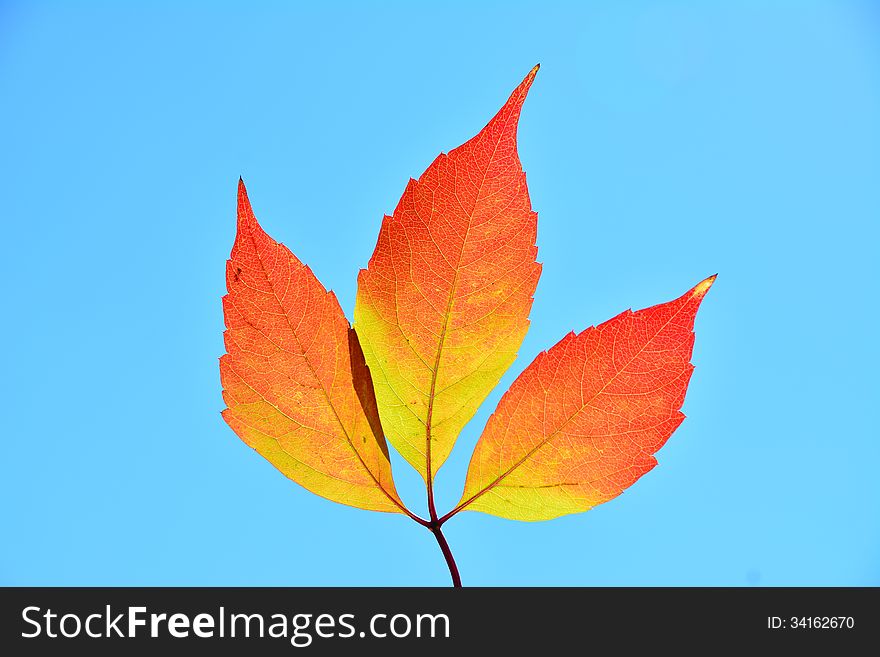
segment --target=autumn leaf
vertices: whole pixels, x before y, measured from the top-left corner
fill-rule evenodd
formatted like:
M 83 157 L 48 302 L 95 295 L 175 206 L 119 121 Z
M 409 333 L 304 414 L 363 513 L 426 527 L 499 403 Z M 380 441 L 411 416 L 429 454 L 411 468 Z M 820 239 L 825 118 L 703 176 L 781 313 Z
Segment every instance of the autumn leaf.
M 392 216 L 384 216 L 374 254 L 359 275 L 353 329 L 335 298 L 293 254 L 262 231 L 252 211 L 243 183 L 239 183 L 238 230 L 227 269 L 225 354 L 220 363 L 226 421 L 238 435 L 288 477 L 317 494 L 337 502 L 370 510 L 402 513 L 433 533 L 457 587 L 462 580 L 441 526 L 461 511 L 477 511 L 531 522 L 584 511 L 615 497 L 658 463 L 654 456 L 684 419 L 680 411 L 690 379 L 695 314 L 716 277 L 707 278 L 677 300 L 635 312 L 627 311 L 602 324 L 568 336 L 539 356 L 516 379 L 489 420 L 472 456 L 460 503 L 443 516 L 435 509 L 434 476 L 451 452 L 458 435 L 512 363 L 529 326 L 528 317 L 540 272 L 535 244 L 537 224 L 517 150 L 517 127 L 522 107 L 537 72 L 536 65 L 483 130 L 465 144 L 437 157 L 420 178 L 409 182 Z M 425 519 L 410 511 L 399 498 L 393 482 L 386 438 L 425 479 L 428 515 Z
M 635 312 L 627 311 L 598 326 L 577 334 L 571 333 L 532 362 L 505 393 L 480 438 L 469 466 L 462 500 L 448 517 L 461 510 L 473 510 L 518 520 L 544 520 L 583 511 L 614 498 L 657 464 L 654 455 L 684 419 L 681 408 L 693 368 L 690 362 L 694 341 L 693 326 L 699 305 L 713 282 L 713 275 L 676 300 Z
M 433 476 L 447 458 L 461 430 L 512 363 L 528 328 L 528 316 L 540 272 L 535 244 L 537 215 L 532 211 L 525 178 L 517 153 L 516 134 L 521 108 L 537 71 L 534 67 L 487 126 L 464 145 L 438 157 L 418 179 L 409 182 L 393 215 L 383 220 L 377 245 L 367 268 L 359 274 L 354 324 L 373 376 L 382 424 L 389 441 L 426 479 L 430 497 Z
M 399 498 L 392 477 L 387 447 L 377 416 L 369 376 L 357 339 L 332 292 L 328 292 L 309 269 L 285 247 L 263 232 L 252 211 L 244 184 L 239 182 L 237 234 L 227 266 L 227 294 L 223 299 L 226 354 L 221 358 L 220 367 L 225 402 L 224 419 L 238 435 L 288 477 L 318 495 L 340 503 L 376 511 L 408 513 Z

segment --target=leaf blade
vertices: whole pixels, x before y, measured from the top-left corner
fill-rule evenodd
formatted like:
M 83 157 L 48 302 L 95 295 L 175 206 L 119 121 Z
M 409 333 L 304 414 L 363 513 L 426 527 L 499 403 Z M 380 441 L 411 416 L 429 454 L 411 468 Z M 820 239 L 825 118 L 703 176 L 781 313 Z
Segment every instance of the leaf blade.
M 694 340 L 693 325 L 699 305 L 715 279 L 713 275 L 674 301 L 635 312 L 627 311 L 598 326 L 577 334 L 571 333 L 535 359 L 505 393 L 476 446 L 469 468 L 461 501 L 447 517 L 461 510 L 479 511 L 506 518 L 529 521 L 550 519 L 566 514 L 586 511 L 617 496 L 657 464 L 653 454 L 662 447 L 684 418 L 680 410 L 693 368 L 690 362 Z
M 312 492 L 333 501 L 369 510 L 407 513 L 394 487 L 386 444 L 380 428 L 363 406 L 361 389 L 371 388 L 368 369 L 362 363 L 360 348 L 334 294 L 325 289 L 307 266 L 262 230 L 253 213 L 244 184 L 240 180 L 238 194 L 238 229 L 227 267 L 227 295 L 223 296 L 226 353 L 220 359 L 226 422 L 244 442 L 255 449 L 286 476 Z
M 516 132 L 521 108 L 539 67 L 534 68 L 484 129 L 468 142 L 435 160 L 417 181 L 411 179 L 392 217 L 384 217 L 376 248 L 366 269 L 360 271 L 354 323 L 373 374 L 382 423 L 389 440 L 428 482 L 446 459 L 460 431 L 511 364 L 528 328 L 528 315 L 540 272 L 535 244 L 537 215 L 533 212 L 516 146 Z

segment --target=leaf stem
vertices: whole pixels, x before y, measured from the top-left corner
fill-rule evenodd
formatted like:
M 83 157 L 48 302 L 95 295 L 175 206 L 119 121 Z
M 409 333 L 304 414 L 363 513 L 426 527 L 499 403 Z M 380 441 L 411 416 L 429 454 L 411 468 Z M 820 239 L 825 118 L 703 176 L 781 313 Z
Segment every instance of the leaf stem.
M 431 522 L 438 522 L 438 515 L 436 509 L 434 498 L 433 483 L 433 478 L 430 471 L 430 456 L 429 454 L 427 463 L 428 471 L 427 469 L 428 475 L 426 484 L 427 492 L 427 498 L 429 515 Z
M 423 526 L 429 529 L 431 528 L 431 522 L 422 518 L 411 511 L 405 506 L 400 506 L 402 512 L 418 524 Z
M 431 431 L 431 424 L 433 407 L 430 403 L 426 420 L 426 478 L 427 500 L 430 520 L 435 523 L 439 520 L 435 505 L 433 485 L 433 477 L 431 455 L 432 440 Z M 432 381 L 431 396 L 433 402 L 434 390 L 435 381 Z
M 453 583 L 453 587 L 461 589 L 462 585 L 459 571 L 448 543 L 442 532 L 440 525 L 436 523 L 431 523 L 429 528 L 436 539 L 446 561 Z
M 459 512 L 468 504 L 473 500 L 471 499 L 466 502 L 459 505 L 453 509 L 443 516 L 436 520 L 437 524 L 442 526 L 442 525 Z

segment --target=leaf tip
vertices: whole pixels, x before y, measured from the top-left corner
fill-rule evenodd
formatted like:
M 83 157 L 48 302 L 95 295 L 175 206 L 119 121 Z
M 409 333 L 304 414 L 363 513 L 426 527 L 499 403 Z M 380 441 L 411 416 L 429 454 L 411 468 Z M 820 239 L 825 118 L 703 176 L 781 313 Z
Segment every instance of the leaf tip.
M 242 178 L 239 178 L 237 197 L 237 211 L 239 226 L 240 228 L 244 224 L 249 224 L 253 222 L 255 218 L 254 219 L 252 208 L 250 204 L 246 187 Z
M 695 286 L 693 290 L 693 295 L 700 298 L 704 297 L 715 281 L 717 277 L 717 273 L 707 278 Z
M 506 104 L 499 112 L 493 120 L 498 120 L 501 118 L 507 119 L 512 110 L 517 120 L 513 121 L 513 126 L 517 125 L 519 113 L 537 73 L 540 68 L 540 64 L 536 64 L 511 94 Z
M 540 62 L 533 67 L 525 77 L 519 86 L 517 90 L 523 92 L 528 92 L 529 89 L 535 78 L 537 74 L 540 69 Z

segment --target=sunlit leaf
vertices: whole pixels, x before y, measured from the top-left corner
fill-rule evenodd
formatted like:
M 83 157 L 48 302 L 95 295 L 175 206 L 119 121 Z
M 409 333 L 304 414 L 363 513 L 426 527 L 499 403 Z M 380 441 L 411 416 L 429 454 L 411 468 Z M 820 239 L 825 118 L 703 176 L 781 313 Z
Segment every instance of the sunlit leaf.
M 237 235 L 227 267 L 227 295 L 223 298 L 226 351 L 220 363 L 224 399 L 228 407 L 222 416 L 243 441 L 255 449 L 285 475 L 316 494 L 341 503 L 376 511 L 401 512 L 402 506 L 394 486 L 387 449 L 376 412 L 369 376 L 357 339 L 332 292 L 327 292 L 309 268 L 303 264 L 283 245 L 276 242 L 261 229 L 251 208 L 243 182 L 239 186 Z
M 690 359 L 694 342 L 693 325 L 700 304 L 715 278 L 710 277 L 674 301 L 635 312 L 627 311 L 596 327 L 568 335 L 546 352 L 542 352 L 521 374 L 501 400 L 478 443 L 468 470 L 464 493 L 457 509 L 475 510 L 517 520 L 542 520 L 586 510 L 614 498 L 657 464 L 653 454 L 660 449 L 685 417 L 680 411 L 693 369 Z
M 376 247 L 367 269 L 360 272 L 354 322 L 373 376 L 381 417 L 389 442 L 429 481 L 448 456 L 459 433 L 513 361 L 526 332 L 532 297 L 540 274 L 535 243 L 537 215 L 532 211 L 524 175 L 517 153 L 516 133 L 521 108 L 537 71 L 535 67 L 516 89 L 499 112 L 477 136 L 447 154 L 441 154 L 417 180 L 410 180 L 393 216 L 384 218 Z

